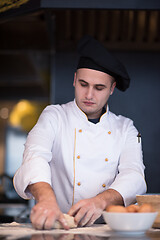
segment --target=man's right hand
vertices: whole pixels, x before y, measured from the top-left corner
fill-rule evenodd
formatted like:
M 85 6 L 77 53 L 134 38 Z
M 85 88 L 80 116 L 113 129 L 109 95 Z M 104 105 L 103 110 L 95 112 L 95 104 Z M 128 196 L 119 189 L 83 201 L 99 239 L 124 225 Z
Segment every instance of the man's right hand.
M 37 204 L 32 208 L 30 216 L 31 221 L 34 228 L 39 229 L 44 229 L 48 230 L 54 228 L 54 225 L 55 221 L 59 221 L 63 228 L 67 230 L 69 229 L 69 228 L 65 219 L 62 212 L 60 210 L 56 201 L 56 199 L 53 191 L 51 187 L 48 183 L 40 182 L 41 183 L 37 183 L 30 185 L 29 185 L 27 190 L 29 190 L 35 198 L 37 202 Z

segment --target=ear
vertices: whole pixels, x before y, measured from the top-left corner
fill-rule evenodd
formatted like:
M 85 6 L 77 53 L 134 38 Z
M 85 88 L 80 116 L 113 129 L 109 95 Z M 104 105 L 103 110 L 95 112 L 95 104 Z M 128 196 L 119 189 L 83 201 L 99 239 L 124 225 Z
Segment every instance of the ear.
M 111 90 L 110 95 L 112 95 L 116 86 L 116 81 L 114 82 L 113 83 L 111 87 Z
M 76 77 L 76 73 L 75 71 L 74 78 L 73 85 L 75 88 Z

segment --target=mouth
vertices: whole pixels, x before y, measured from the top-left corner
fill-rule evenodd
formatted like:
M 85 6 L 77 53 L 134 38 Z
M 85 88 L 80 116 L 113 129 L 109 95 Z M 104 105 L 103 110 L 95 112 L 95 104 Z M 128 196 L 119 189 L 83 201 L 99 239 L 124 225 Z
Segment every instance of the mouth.
M 84 105 L 88 106 L 92 106 L 96 103 L 89 101 L 83 101 Z

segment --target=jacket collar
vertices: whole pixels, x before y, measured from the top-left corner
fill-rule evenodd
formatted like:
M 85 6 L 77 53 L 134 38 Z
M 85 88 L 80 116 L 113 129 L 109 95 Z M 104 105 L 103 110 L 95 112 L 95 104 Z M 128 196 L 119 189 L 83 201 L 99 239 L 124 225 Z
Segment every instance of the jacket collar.
M 73 103 L 74 107 L 75 113 L 76 114 L 82 119 L 85 121 L 86 121 L 90 122 L 88 120 L 88 116 L 81 110 L 77 104 L 75 98 Z M 108 118 L 109 114 L 109 106 L 108 105 L 104 106 L 106 107 L 106 111 L 100 118 L 99 123 L 102 122 Z

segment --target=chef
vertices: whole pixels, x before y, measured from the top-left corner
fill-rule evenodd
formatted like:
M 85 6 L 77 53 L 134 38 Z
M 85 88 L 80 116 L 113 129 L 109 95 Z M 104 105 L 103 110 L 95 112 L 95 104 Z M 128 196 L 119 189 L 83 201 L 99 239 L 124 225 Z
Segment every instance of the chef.
M 69 228 L 65 219 L 63 213 L 67 213 L 73 217 L 78 226 L 89 226 L 99 219 L 104 209 L 109 205 L 113 204 L 126 206 L 135 202 L 136 194 L 142 194 L 146 192 L 146 184 L 144 178 L 144 170 L 141 141 L 137 129 L 133 126 L 133 121 L 120 115 L 117 116 L 109 110 L 108 101 L 109 97 L 113 94 L 115 87 L 124 92 L 129 86 L 130 79 L 124 66 L 101 45 L 98 41 L 91 37 L 85 36 L 79 42 L 78 49 L 80 56 L 77 68 L 74 77 L 75 97 L 74 101 L 60 105 L 51 105 L 46 107 L 40 116 L 38 121 L 28 135 L 25 146 L 23 162 L 14 177 L 14 185 L 17 192 L 22 198 L 27 199 L 33 198 L 37 201 L 31 211 L 30 218 L 33 226 L 37 229 L 51 229 L 55 221 L 59 221 L 64 229 Z

